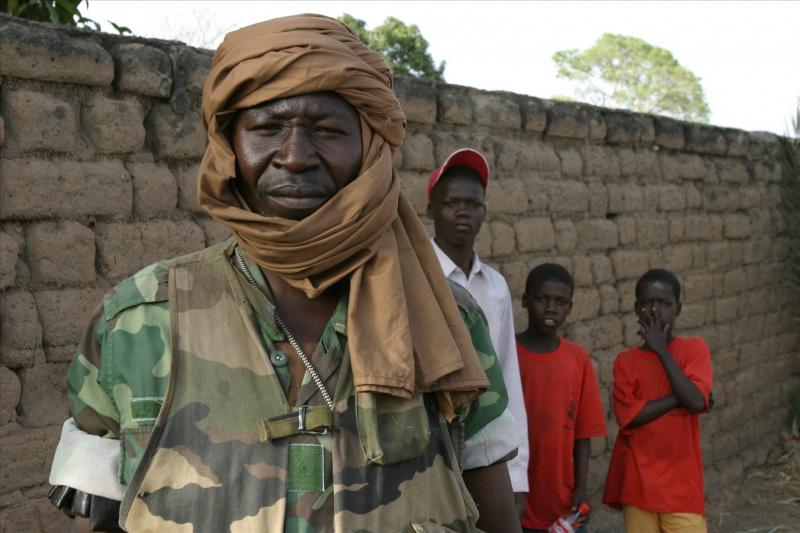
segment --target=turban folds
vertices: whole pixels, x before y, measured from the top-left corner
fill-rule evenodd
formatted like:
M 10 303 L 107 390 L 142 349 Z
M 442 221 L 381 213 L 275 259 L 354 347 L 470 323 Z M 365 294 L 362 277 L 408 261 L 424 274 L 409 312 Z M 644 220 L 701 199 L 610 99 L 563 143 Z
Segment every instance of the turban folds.
M 392 89 L 392 76 L 381 56 L 364 45 L 347 26 L 331 18 L 317 15 L 302 15 L 271 20 L 229 33 L 217 51 L 203 91 L 202 113 L 209 141 L 198 176 L 198 201 L 207 212 L 232 230 L 245 252 L 263 268 L 278 274 L 288 283 L 313 299 L 337 282 L 349 277 L 348 340 L 355 390 L 360 393 L 380 392 L 402 397 L 435 390 L 448 413 L 489 385 L 421 222 L 402 193 L 392 166 L 392 153 L 403 140 L 406 120 Z M 235 191 L 236 159 L 225 131 L 235 111 L 286 97 L 325 91 L 336 92 L 358 111 L 361 120 L 362 158 L 359 175 L 314 213 L 299 221 L 258 214 L 250 210 Z

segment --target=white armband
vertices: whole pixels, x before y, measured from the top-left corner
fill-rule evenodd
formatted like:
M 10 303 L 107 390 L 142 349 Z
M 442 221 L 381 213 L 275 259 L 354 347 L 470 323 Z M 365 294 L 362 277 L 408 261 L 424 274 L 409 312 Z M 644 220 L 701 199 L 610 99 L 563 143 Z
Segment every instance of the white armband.
M 120 451 L 120 440 L 100 437 L 85 432 L 78 428 L 73 419 L 69 418 L 63 425 L 61 437 L 55 452 L 49 479 L 50 485 L 61 485 L 71 487 L 86 493 L 111 499 L 121 501 L 126 487 L 119 482 L 118 474 Z

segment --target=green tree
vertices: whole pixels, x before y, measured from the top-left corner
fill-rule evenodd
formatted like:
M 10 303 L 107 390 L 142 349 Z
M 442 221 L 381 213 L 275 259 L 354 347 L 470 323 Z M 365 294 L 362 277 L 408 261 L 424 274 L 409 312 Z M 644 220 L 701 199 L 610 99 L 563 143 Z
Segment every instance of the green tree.
M 429 43 L 422 35 L 417 25 L 408 25 L 394 17 L 387 17 L 383 23 L 372 30 L 367 29 L 365 21 L 356 18 L 349 14 L 345 13 L 337 19 L 351 27 L 365 44 L 382 54 L 394 74 L 429 79 L 436 81 L 444 81 L 443 75 L 446 63 L 442 60 L 437 67 L 428 50 Z
M 79 8 L 80 4 L 85 3 L 88 7 L 88 0 L 0 0 L 0 12 L 5 12 L 18 17 L 41 22 L 46 22 L 75 27 L 89 28 L 97 31 L 101 29 L 99 23 L 82 15 Z M 117 24 L 111 21 L 107 21 L 121 34 L 131 33 L 129 28 Z
M 639 112 L 661 114 L 692 121 L 708 122 L 710 110 L 706 102 L 700 78 L 681 65 L 668 50 L 655 46 L 635 37 L 605 33 L 593 46 L 583 51 L 572 49 L 557 51 L 552 58 L 558 69 L 557 76 L 575 82 L 575 99 L 602 106 L 623 108 Z

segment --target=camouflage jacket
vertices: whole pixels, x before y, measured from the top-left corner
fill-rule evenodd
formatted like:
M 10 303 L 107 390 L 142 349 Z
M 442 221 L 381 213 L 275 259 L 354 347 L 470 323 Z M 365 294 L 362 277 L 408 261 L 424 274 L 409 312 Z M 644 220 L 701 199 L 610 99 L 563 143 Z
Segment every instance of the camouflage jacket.
M 431 397 L 421 395 L 406 400 L 375 394 L 354 394 L 347 352 L 347 298 L 343 297 L 323 333 L 311 358 L 334 397 L 334 410 L 330 412 L 306 373 L 295 406 L 285 401 L 290 379 L 282 346 L 285 340 L 273 321 L 272 304 L 261 291 L 250 286 L 230 262 L 233 240 L 189 256 L 149 266 L 118 285 L 98 309 L 80 344 L 68 376 L 68 396 L 75 421 L 85 433 L 120 439 L 119 480 L 126 487 L 119 524 L 130 531 L 404 531 L 473 530 L 477 512 L 462 480 L 458 463 L 459 451 L 486 448 L 487 430 L 507 415 L 505 390 L 482 313 L 464 290 L 452 288 L 492 386 L 461 414 L 457 424 L 447 425 Z M 298 432 L 298 406 L 307 406 L 307 432 Z M 260 284 L 264 283 L 257 266 L 249 265 Z

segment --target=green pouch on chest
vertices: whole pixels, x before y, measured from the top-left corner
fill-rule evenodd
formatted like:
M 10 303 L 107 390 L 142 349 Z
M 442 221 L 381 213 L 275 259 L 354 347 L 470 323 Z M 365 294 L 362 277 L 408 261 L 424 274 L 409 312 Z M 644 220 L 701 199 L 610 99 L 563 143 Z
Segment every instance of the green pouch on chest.
M 425 452 L 430 440 L 430 426 L 423 394 L 407 399 L 376 393 L 356 393 L 356 415 L 358 431 L 365 457 L 368 462 L 383 465 L 390 465 L 417 457 Z
M 325 458 L 324 449 L 321 444 L 303 443 L 290 443 L 289 447 L 288 460 L 288 476 L 287 491 L 292 492 L 321 492 L 325 490 Z

